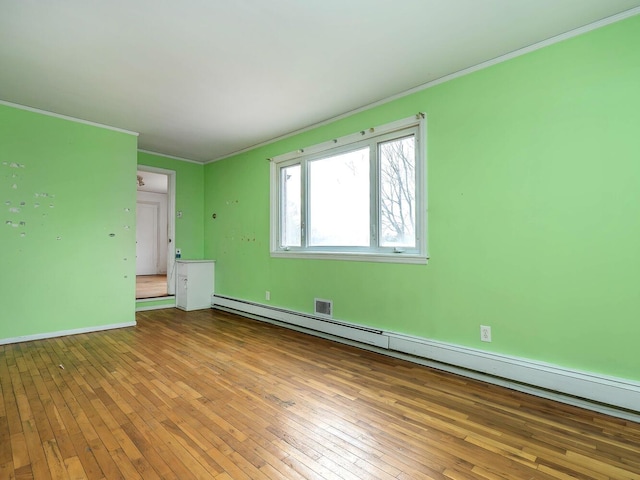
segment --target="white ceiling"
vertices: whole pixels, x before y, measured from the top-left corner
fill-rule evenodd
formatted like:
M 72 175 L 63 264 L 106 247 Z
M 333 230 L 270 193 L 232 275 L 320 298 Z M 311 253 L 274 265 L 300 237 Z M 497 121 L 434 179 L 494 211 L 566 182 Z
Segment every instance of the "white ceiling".
M 639 6 L 640 0 L 181 0 L 0 0 L 0 100 L 139 132 L 139 148 L 203 162 L 213 160 L 343 114 L 493 58 Z

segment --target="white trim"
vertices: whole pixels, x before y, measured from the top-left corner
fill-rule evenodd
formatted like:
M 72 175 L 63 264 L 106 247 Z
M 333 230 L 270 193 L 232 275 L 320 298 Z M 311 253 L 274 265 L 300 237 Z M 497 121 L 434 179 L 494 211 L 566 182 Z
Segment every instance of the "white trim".
M 417 143 L 415 148 L 420 150 L 418 157 L 422 160 L 416 167 L 417 176 L 416 183 L 416 191 L 423 192 L 416 196 L 416 212 L 422 212 L 420 218 L 416 217 L 416 227 L 419 233 L 417 238 L 419 251 L 422 253 L 423 263 L 428 263 L 429 256 L 428 243 L 429 214 L 428 205 L 428 151 L 427 147 L 428 141 L 427 137 L 428 135 L 427 115 L 424 113 L 419 130 L 419 135 L 416 139 Z
M 427 243 L 427 199 L 426 114 L 419 112 L 413 115 L 396 121 L 373 127 L 368 127 L 354 133 L 285 153 L 268 159 L 270 163 L 270 257 L 275 258 L 320 259 L 332 260 L 412 264 L 428 264 Z M 415 141 L 416 216 L 415 231 L 415 247 L 393 253 L 390 248 L 380 246 L 379 236 L 380 220 L 380 200 L 376 188 L 371 188 L 372 195 L 371 200 L 370 224 L 376 232 L 378 238 L 370 237 L 370 246 L 361 248 L 335 247 L 315 248 L 308 246 L 304 226 L 300 229 L 301 246 L 293 247 L 283 247 L 280 243 L 281 202 L 282 182 L 279 171 L 292 165 L 300 165 L 302 181 L 302 194 L 301 205 L 303 225 L 309 222 L 309 197 L 307 164 L 314 160 L 359 148 L 370 147 L 370 154 L 375 156 L 375 164 L 379 169 L 378 147 L 382 142 L 410 134 L 414 135 Z M 371 169 L 374 176 L 369 177 L 370 186 L 379 186 L 379 176 L 375 169 Z M 370 166 L 374 161 L 370 156 Z
M 141 149 L 137 149 L 138 152 L 144 153 L 157 156 L 179 161 L 191 163 L 199 165 L 204 165 L 204 162 L 200 162 L 195 160 L 189 159 L 184 158 L 152 151 Z
M 489 375 L 598 402 L 640 412 L 640 382 L 570 369 L 543 362 L 510 356 L 402 334 L 386 332 L 389 337 L 389 348 L 393 350 L 451 365 Z
M 270 225 L 269 229 L 270 247 L 270 253 L 271 257 L 275 257 L 274 253 L 278 251 L 279 245 L 278 245 L 280 222 L 280 216 L 279 207 L 280 201 L 279 197 L 280 193 L 279 180 L 278 176 L 279 172 L 275 162 L 269 161 L 270 175 L 270 182 L 269 186 L 270 198 Z M 277 189 L 273 187 L 277 185 Z
M 640 422 L 640 382 L 588 372 L 570 369 L 547 363 L 500 354 L 393 332 L 372 329 L 366 326 L 348 323 L 337 320 L 328 320 L 310 315 L 228 297 L 214 296 L 214 308 L 232 312 L 251 318 L 401 359 L 545 398 L 633 421 Z
M 114 329 L 136 326 L 136 321 L 131 322 L 126 322 L 122 323 L 90 327 L 68 330 L 21 336 L 10 338 L 0 339 L 0 345 L 24 342 L 38 340 L 53 338 L 86 333 L 90 333 Z
M 160 301 L 169 300 L 175 300 L 175 295 L 167 295 L 169 296 L 159 297 L 152 297 L 148 298 L 136 299 L 136 303 L 144 303 Z
M 276 320 L 285 324 L 304 328 L 310 331 L 315 331 L 330 335 L 349 339 L 366 344 L 387 348 L 388 344 L 388 338 L 382 335 L 380 330 L 336 320 L 288 310 L 278 309 L 273 307 L 222 296 L 218 296 L 214 294 L 212 298 L 214 308 L 227 308 L 231 310 L 248 313 L 264 319 Z
M 357 261 L 367 262 L 386 263 L 409 264 L 416 264 L 423 265 L 428 264 L 429 256 L 419 255 L 412 255 L 400 253 L 395 254 L 367 253 L 316 252 L 292 251 L 282 252 L 284 251 L 272 251 L 270 255 L 273 258 L 315 259 L 324 260 Z M 272 244 L 277 245 L 277 240 Z
M 87 125 L 131 135 L 138 137 L 139 133 L 111 126 L 77 118 L 52 112 L 31 107 L 0 100 L 0 105 L 3 105 L 14 108 L 40 114 L 57 118 L 73 122 Z
M 512 59 L 592 31 L 640 14 L 640 6 L 628 10 L 555 36 L 550 38 L 499 56 L 478 64 L 444 76 L 391 96 L 379 100 L 341 114 L 271 139 L 204 162 L 204 165 L 245 153 L 303 133 L 308 132 L 351 116 L 419 92 L 452 80 L 504 62 Z
M 589 400 L 566 395 L 558 392 L 542 389 L 536 386 L 512 381 L 447 364 L 395 351 L 388 351 L 363 345 L 354 345 L 358 347 L 407 361 L 487 383 L 500 386 L 539 397 L 574 406 L 635 422 L 640 423 L 640 413 L 630 411 L 599 403 L 595 403 Z M 355 344 L 355 342 L 342 342 L 344 343 Z
M 425 127 L 425 121 L 426 115 L 421 112 L 415 115 L 379 126 L 367 128 L 360 131 L 307 147 L 306 147 L 273 157 L 269 160 L 275 163 L 280 163 L 300 157 L 312 155 L 323 152 L 342 146 L 353 144 L 372 137 L 376 137 L 407 128 L 416 126 L 423 130 Z

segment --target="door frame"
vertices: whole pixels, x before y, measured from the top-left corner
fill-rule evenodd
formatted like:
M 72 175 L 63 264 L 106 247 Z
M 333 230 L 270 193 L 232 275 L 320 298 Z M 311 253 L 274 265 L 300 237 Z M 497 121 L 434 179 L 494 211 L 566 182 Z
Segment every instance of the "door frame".
M 163 174 L 168 176 L 167 201 L 167 229 L 168 233 L 167 256 L 167 292 L 169 296 L 175 295 L 175 212 L 176 204 L 175 200 L 176 182 L 176 171 L 162 168 L 143 165 L 138 164 L 137 170 L 146 172 Z

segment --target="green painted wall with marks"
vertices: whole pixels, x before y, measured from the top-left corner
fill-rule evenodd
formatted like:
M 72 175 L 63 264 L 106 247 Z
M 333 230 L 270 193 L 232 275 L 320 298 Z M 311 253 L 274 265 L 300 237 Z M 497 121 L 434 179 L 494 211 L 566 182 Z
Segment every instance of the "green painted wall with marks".
M 135 264 L 136 136 L 11 107 L 0 104 L 0 208 L 3 214 L 0 229 L 0 293 L 2 300 L 0 310 L 0 340 L 54 332 L 110 326 L 134 321 Z
M 292 137 L 204 167 L 136 152 L 136 136 L 0 105 L 0 246 L 0 340 L 133 322 L 135 305 L 135 179 L 137 163 L 178 171 L 177 206 L 187 215 L 175 226 L 184 258 L 216 259 L 216 290 L 220 294 L 310 313 L 315 296 L 333 300 L 337 319 L 607 375 L 640 380 L 636 340 L 640 335 L 640 253 L 640 144 L 637 133 L 640 122 L 640 17 L 634 17 Z M 428 114 L 429 265 L 406 265 L 270 258 L 269 253 L 269 165 L 265 158 L 409 116 L 421 110 Z M 479 324 L 492 325 L 493 343 L 480 343 Z
M 336 319 L 602 374 L 640 380 L 640 360 L 636 343 L 640 335 L 640 143 L 638 132 L 640 125 L 640 17 L 633 17 L 295 136 L 206 166 L 205 171 L 205 256 L 216 259 L 216 290 L 219 294 L 304 312 L 312 312 L 314 296 L 333 300 Z M 269 166 L 267 158 L 406 117 L 419 111 L 427 113 L 429 229 L 429 265 L 409 265 L 271 258 L 269 254 Z M 479 325 L 492 325 L 493 343 L 481 343 Z M 264 300 L 266 290 L 271 291 L 271 301 Z

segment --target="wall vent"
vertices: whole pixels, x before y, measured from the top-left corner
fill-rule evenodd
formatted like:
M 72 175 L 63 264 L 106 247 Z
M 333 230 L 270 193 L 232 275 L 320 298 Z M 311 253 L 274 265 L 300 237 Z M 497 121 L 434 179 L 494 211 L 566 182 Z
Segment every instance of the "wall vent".
M 333 303 L 331 300 L 327 300 L 316 298 L 314 301 L 315 306 L 314 311 L 315 314 L 320 316 L 325 317 L 331 318 L 333 314 Z

